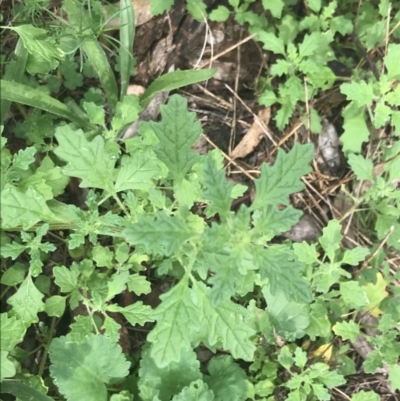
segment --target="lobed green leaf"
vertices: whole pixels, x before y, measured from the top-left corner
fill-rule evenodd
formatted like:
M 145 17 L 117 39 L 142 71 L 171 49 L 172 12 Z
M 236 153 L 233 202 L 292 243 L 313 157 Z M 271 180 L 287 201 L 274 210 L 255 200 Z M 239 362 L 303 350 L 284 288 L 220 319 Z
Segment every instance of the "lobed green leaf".
M 197 304 L 198 310 L 197 314 L 198 330 L 200 330 L 206 344 L 210 347 L 222 347 L 226 350 L 230 351 L 234 358 L 240 358 L 246 361 L 252 361 L 256 347 L 250 339 L 256 332 L 244 322 L 245 318 L 247 314 L 247 310 L 241 306 L 230 301 L 230 300 L 213 307 L 210 300 L 210 289 L 206 287 L 203 283 L 193 282 L 193 288 L 197 297 Z
M 191 349 L 191 343 L 196 333 L 199 329 L 199 323 L 198 310 L 194 303 L 187 285 L 188 280 L 186 275 L 178 284 L 165 294 L 161 295 L 162 302 L 157 308 L 154 313 L 157 324 L 147 337 L 148 341 L 152 343 L 151 350 L 151 356 L 156 364 L 160 368 L 165 368 L 171 363 L 181 361 L 182 352 Z
M 275 164 L 271 167 L 264 163 L 261 168 L 261 177 L 255 180 L 256 196 L 251 209 L 254 210 L 270 205 L 274 206 L 280 204 L 288 205 L 289 201 L 288 197 L 290 194 L 301 191 L 305 186 L 299 179 L 312 170 L 309 164 L 313 159 L 314 149 L 312 144 L 302 145 L 296 142 L 290 153 L 286 153 L 281 149 L 279 149 Z
M 0 345 L 0 349 L 7 351 L 12 351 L 16 345 L 20 343 L 23 339 L 26 331 L 26 328 L 22 320 L 16 318 L 15 316 L 9 317 L 7 313 L 1 313 L 0 316 L 1 330 Z
M 273 53 L 278 54 L 285 55 L 285 46 L 283 40 L 279 38 L 274 34 L 269 32 L 268 32 L 263 31 L 259 32 L 257 37 L 262 43 L 263 41 L 263 48 L 266 50 L 272 51 Z
M 364 159 L 362 155 L 348 154 L 348 161 L 353 171 L 359 180 L 368 180 L 373 181 L 374 177 L 373 172 L 373 164 L 371 159 Z
M 194 143 L 200 138 L 201 130 L 201 125 L 199 121 L 195 121 L 196 114 L 187 111 L 187 100 L 179 95 L 173 95 L 169 100 L 168 104 L 160 106 L 162 118 L 160 123 L 151 122 L 151 125 L 160 142 L 155 149 L 155 153 L 160 160 L 165 163 L 168 168 L 177 182 L 181 183 L 186 174 L 198 159 L 199 155 L 191 152 L 190 150 Z
M 43 295 L 35 286 L 30 275 L 28 275 L 24 281 L 19 287 L 16 293 L 10 297 L 7 301 L 8 304 L 12 306 L 15 313 L 19 317 L 26 327 L 28 327 L 33 323 L 35 323 L 39 321 L 37 314 L 44 310 L 45 305 L 42 301 Z
M 359 325 L 352 320 L 350 321 L 338 322 L 333 328 L 333 332 L 334 330 L 335 334 L 341 336 L 343 340 L 357 341 L 356 340 L 357 338 L 360 333 L 360 329 Z
M 34 189 L 30 188 L 23 192 L 17 188 L 7 183 L 6 186 L 1 193 L 2 217 L 2 229 L 11 229 L 17 226 L 21 226 L 26 231 L 40 221 L 45 221 L 52 220 L 58 221 L 57 217 L 52 212 L 49 208 L 43 195 Z
M 121 167 L 116 178 L 115 189 L 116 192 L 123 191 L 129 189 L 137 189 L 148 190 L 156 185 L 151 181 L 154 177 L 160 174 L 160 171 L 157 160 L 153 152 L 149 151 L 141 152 L 140 150 L 129 156 L 121 158 Z
M 170 256 L 175 252 L 179 250 L 183 243 L 185 243 L 189 238 L 195 234 L 192 228 L 189 226 L 177 216 L 169 216 L 164 212 L 159 212 L 154 221 L 149 215 L 140 216 L 138 222 L 127 227 L 122 233 L 134 246 L 142 245 L 148 254 L 158 254 Z
M 226 176 L 225 169 L 219 169 L 213 157 L 210 155 L 205 158 L 203 165 L 203 184 L 205 188 L 203 195 L 205 199 L 211 201 L 207 208 L 207 217 L 210 217 L 217 213 L 219 214 L 221 218 L 225 218 L 229 215 L 232 201 L 232 197 L 231 197 L 234 184 L 226 180 Z
M 67 126 L 57 128 L 55 136 L 59 145 L 54 151 L 55 154 L 67 162 L 67 166 L 63 168 L 63 173 L 67 175 L 82 178 L 81 187 L 92 187 L 104 189 L 110 192 L 113 186 L 113 171 L 116 160 L 114 156 L 107 153 L 104 140 L 101 136 L 96 136 L 90 143 L 86 138 L 82 130 L 74 130 Z
M 293 301 L 305 303 L 310 303 L 312 300 L 311 292 L 309 286 L 309 282 L 301 276 L 300 272 L 303 265 L 296 261 L 292 260 L 292 256 L 286 245 L 273 245 L 261 251 L 257 256 L 259 259 L 259 268 L 261 279 L 268 278 L 270 282 L 271 292 L 274 295 L 281 291 L 283 292 L 289 301 Z
M 340 244 L 343 238 L 341 231 L 341 227 L 340 223 L 336 220 L 331 220 L 328 224 L 323 230 L 323 235 L 319 238 L 319 242 L 331 261 L 334 261 L 336 252 L 340 248 Z

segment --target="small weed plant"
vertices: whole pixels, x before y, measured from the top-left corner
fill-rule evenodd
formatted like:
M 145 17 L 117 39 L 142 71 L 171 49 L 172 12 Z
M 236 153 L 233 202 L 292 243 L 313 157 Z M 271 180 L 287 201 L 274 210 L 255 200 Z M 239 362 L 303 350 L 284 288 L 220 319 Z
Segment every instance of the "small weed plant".
M 60 13 L 50 13 L 46 1 L 26 0 L 26 8 L 15 8 L 11 23 L 2 27 L 4 34 L 19 40 L 13 53 L 2 58 L 1 103 L 1 301 L 1 392 L 15 395 L 19 400 L 118 401 L 214 401 L 276 400 L 303 401 L 329 400 L 357 371 L 367 375 L 385 367 L 391 392 L 400 391 L 400 341 L 399 270 L 394 269 L 387 256 L 400 251 L 400 192 L 395 188 L 400 177 L 400 51 L 399 6 L 384 0 L 375 2 L 308 0 L 303 15 L 296 10 L 297 1 L 262 1 L 265 13 L 252 12 L 252 1 L 232 0 L 210 11 L 201 0 L 187 0 L 187 9 L 198 20 L 224 21 L 231 17 L 244 26 L 276 59 L 257 85 L 259 104 L 276 107 L 275 124 L 282 131 L 295 113 L 308 121 L 311 132 L 321 132 L 321 117 L 316 109 L 307 110 L 325 92 L 336 88 L 348 100 L 343 112 L 343 148 L 356 185 L 365 184 L 366 190 L 346 194 L 354 202 L 351 211 L 370 238 L 369 246 L 344 247 L 341 223 L 333 218 L 314 243 L 276 240 L 298 222 L 303 212 L 291 206 L 290 196 L 305 189 L 302 178 L 311 172 L 315 145 L 295 143 L 289 151 L 279 150 L 274 165 L 262 164 L 258 178 L 254 179 L 255 195 L 252 203 L 233 210 L 232 204 L 249 189 L 226 179 L 222 153 L 218 149 L 201 156 L 190 149 L 201 138 L 202 126 L 181 95 L 173 94 L 161 108 L 161 121 L 141 122 L 137 136 L 122 140 L 124 131 L 157 94 L 211 78 L 215 70 L 169 72 L 155 80 L 141 96 L 126 95 L 133 64 L 134 17 L 131 1 L 122 0 L 112 16 L 121 19 L 119 42 L 108 35 L 101 1 L 64 0 Z M 69 178 L 76 177 L 87 192 L 84 205 L 77 206 L 67 200 Z M 355 342 L 361 338 L 373 349 L 358 366 L 350 356 Z M 340 81 L 328 64 L 337 59 L 353 71 L 351 78 Z M 354 401 L 378 401 L 381 396 L 372 391 L 357 391 L 347 397 Z M 153 15 L 170 10 L 173 1 L 152 0 Z M 374 317 L 375 335 L 366 330 L 365 315 Z M 373 65 L 365 69 L 356 66 L 354 53 Z M 346 52 L 343 44 L 348 37 L 354 38 L 352 52 Z M 135 338 L 135 349 L 123 347 L 123 339 Z M 164 289 L 156 302 L 149 300 L 157 287 Z M 369 58 L 372 50 L 383 55 L 377 62 Z M 376 158 L 363 152 L 368 141 Z M 130 293 L 130 303 L 120 302 L 122 294 Z M 87 81 L 99 83 L 97 88 L 84 86 Z M 28 347 L 28 338 L 35 338 L 33 349 Z M 34 356 L 34 369 L 26 368 Z M 10 119 L 10 109 L 17 120 Z

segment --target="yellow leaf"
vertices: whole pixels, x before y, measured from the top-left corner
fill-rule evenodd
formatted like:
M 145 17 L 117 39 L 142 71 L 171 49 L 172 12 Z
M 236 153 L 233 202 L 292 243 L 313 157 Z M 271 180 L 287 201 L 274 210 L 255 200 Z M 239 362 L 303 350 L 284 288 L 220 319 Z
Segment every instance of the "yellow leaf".
M 376 284 L 370 283 L 362 287 L 366 293 L 369 303 L 363 310 L 363 311 L 372 313 L 370 314 L 377 318 L 379 315 L 383 313 L 379 308 L 380 303 L 388 296 L 388 292 L 386 290 L 387 283 L 385 281 L 381 273 L 377 273 L 377 280 Z
M 310 347 L 311 346 L 311 342 L 310 340 L 306 340 L 302 345 L 302 349 L 305 351 L 307 351 Z
M 330 343 L 326 344 L 324 344 L 314 351 L 313 351 L 311 355 L 314 357 L 321 357 L 326 363 L 330 362 L 332 355 L 332 344 Z

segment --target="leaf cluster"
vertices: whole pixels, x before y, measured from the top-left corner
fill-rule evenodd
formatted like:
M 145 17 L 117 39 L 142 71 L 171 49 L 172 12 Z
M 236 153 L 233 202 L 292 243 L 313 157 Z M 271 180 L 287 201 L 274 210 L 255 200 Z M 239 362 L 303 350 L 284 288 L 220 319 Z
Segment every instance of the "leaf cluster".
M 121 18 L 119 42 L 112 44 L 119 57 L 118 70 L 110 60 L 109 51 L 98 38 L 107 38 L 105 16 L 102 1 L 65 0 L 51 27 L 38 18 L 45 4 L 28 0 L 26 11 L 15 9 L 16 23 L 8 28 L 20 37 L 1 81 L 1 123 L 7 125 L 7 114 L 13 101 L 26 117 L 12 132 L 28 144 L 14 153 L 12 140 L 1 137 L 1 208 L 2 301 L 5 307 L 1 317 L 1 381 L 5 391 L 25 400 L 32 396 L 44 401 L 60 395 L 70 401 L 271 400 L 278 391 L 286 393 L 289 401 L 329 400 L 331 388 L 342 385 L 358 368 L 347 355 L 353 342 L 362 337 L 373 348 L 361 366 L 366 374 L 388 366 L 391 388 L 399 390 L 399 292 L 382 244 L 399 251 L 400 228 L 399 196 L 396 187 L 400 170 L 398 141 L 381 146 L 382 170 L 361 154 L 363 143 L 373 138 L 376 131 L 390 126 L 395 137 L 399 132 L 399 44 L 387 43 L 382 60 L 375 62 L 379 76 L 356 69 L 350 82 L 342 83 L 329 64 L 337 58 L 339 39 L 355 34 L 366 51 L 383 48 L 384 39 L 398 38 L 395 21 L 400 11 L 384 2 L 361 4 L 356 14 L 346 1 L 307 1 L 308 15 L 300 19 L 293 2 L 261 1 L 265 13 L 253 13 L 250 1 L 231 0 L 209 12 L 210 20 L 225 21 L 231 16 L 249 29 L 276 60 L 258 83 L 259 103 L 268 106 L 277 105 L 276 127 L 283 130 L 296 111 L 305 116 L 306 106 L 337 84 L 349 103 L 344 110 L 343 145 L 350 168 L 367 189 L 358 194 L 349 213 L 368 208 L 365 224 L 372 228 L 373 247 L 344 247 L 341 222 L 331 219 L 316 242 L 293 244 L 278 237 L 297 223 L 303 213 L 291 206 L 290 197 L 304 189 L 302 178 L 311 172 L 314 145 L 295 143 L 288 153 L 280 149 L 272 166 L 264 162 L 254 183 L 254 200 L 233 212 L 232 204 L 250 189 L 227 179 L 222 154 L 215 150 L 202 157 L 191 150 L 201 136 L 202 128 L 183 97 L 173 94 L 161 109 L 161 121 L 141 122 L 137 137 L 121 140 L 126 129 L 158 93 L 211 78 L 216 71 L 178 71 L 158 77 L 140 97 L 126 94 L 133 65 L 134 15 L 131 1 L 123 0 L 111 18 Z M 38 374 L 34 375 L 24 367 L 29 356 L 24 342 L 34 328 L 38 340 Z M 77 207 L 64 199 L 71 176 L 78 179 L 80 188 L 86 191 L 85 203 Z M 202 0 L 186 0 L 187 9 L 197 21 L 203 21 L 209 11 Z M 87 89 L 77 102 L 60 95 L 84 87 L 86 78 L 96 79 L 100 88 Z M 322 118 L 312 106 L 308 118 L 311 132 L 319 132 Z M 154 16 L 170 9 L 173 1 L 152 0 L 151 9 Z M 140 345 L 134 353 L 123 341 L 129 328 Z M 379 334 L 371 334 L 362 319 L 365 315 L 375 318 Z M 67 334 L 57 335 L 57 325 L 71 313 Z M 375 399 L 375 393 L 359 392 L 352 400 Z M 122 294 L 131 294 L 128 305 L 118 301 Z M 163 288 L 157 301 L 153 296 L 159 287 Z M 35 108 L 28 116 L 24 107 Z M 353 68 L 352 60 L 341 59 Z

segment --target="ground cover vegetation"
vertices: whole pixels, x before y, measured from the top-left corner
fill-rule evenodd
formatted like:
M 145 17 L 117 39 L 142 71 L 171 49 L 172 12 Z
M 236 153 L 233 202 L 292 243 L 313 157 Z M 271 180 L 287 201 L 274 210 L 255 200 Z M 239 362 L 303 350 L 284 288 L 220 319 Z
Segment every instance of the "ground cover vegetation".
M 278 137 L 298 118 L 307 134 L 278 149 L 273 159 L 262 163 L 248 182 L 227 179 L 227 159 L 218 148 L 201 155 L 191 149 L 202 137 L 202 126 L 183 95 L 171 93 L 157 120 L 140 122 L 138 134 L 124 139 L 124 133 L 157 94 L 211 79 L 217 71 L 208 68 L 165 73 L 150 84 L 142 95 L 126 95 L 136 62 L 133 56 L 135 17 L 131 0 L 124 0 L 105 9 L 105 1 L 66 0 L 56 5 L 40 0 L 27 0 L 12 7 L 2 4 L 1 155 L 1 393 L 2 400 L 135 401 L 351 400 L 356 401 L 396 400 L 400 389 L 399 341 L 400 161 L 400 6 L 396 2 L 339 0 L 335 1 L 231 0 L 209 6 L 200 0 L 186 0 L 186 9 L 195 20 L 222 23 L 229 20 L 244 28 L 271 58 L 251 89 L 259 104 L 272 110 L 271 126 Z M 298 223 L 304 211 L 291 205 L 295 194 L 305 191 L 305 177 L 314 177 L 315 189 L 324 176 L 316 174 L 315 145 L 309 139 L 323 131 L 325 114 L 316 105 L 329 93 L 341 94 L 340 107 L 335 109 L 347 174 L 332 181 L 351 206 L 340 216 L 330 214 L 318 239 L 294 243 L 280 236 Z M 154 16 L 171 11 L 174 1 L 152 0 L 150 10 Z M 76 180 L 85 202 L 78 202 L 71 188 Z M 108 32 L 109 21 L 119 19 L 116 36 Z M 358 235 L 348 242 L 346 227 L 356 226 Z M 349 74 L 340 77 L 333 64 L 342 66 Z M 252 191 L 251 202 L 239 201 Z M 359 347 L 368 349 L 363 357 Z

